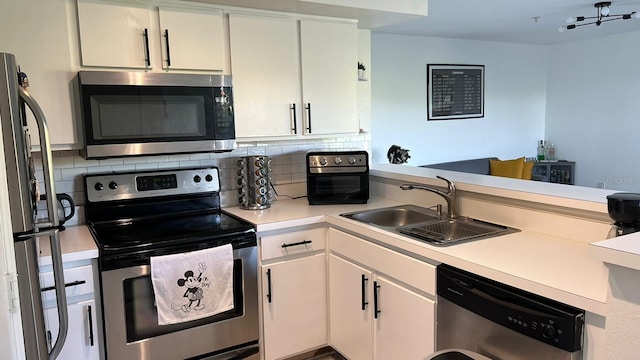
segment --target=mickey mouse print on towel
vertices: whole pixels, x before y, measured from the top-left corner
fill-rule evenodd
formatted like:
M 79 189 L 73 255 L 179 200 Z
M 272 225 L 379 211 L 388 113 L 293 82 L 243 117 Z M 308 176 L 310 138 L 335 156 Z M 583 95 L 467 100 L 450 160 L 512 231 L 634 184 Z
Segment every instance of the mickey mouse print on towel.
M 188 299 L 188 303 L 182 304 L 171 304 L 171 308 L 176 311 L 190 312 L 192 310 L 200 310 L 205 308 L 205 305 L 201 303 L 204 296 L 203 288 L 209 287 L 210 283 L 207 277 L 202 275 L 206 269 L 206 263 L 200 263 L 198 269 L 200 273 L 196 278 L 193 271 L 189 270 L 184 273 L 184 278 L 178 278 L 177 283 L 178 287 L 186 287 L 183 297 Z
M 234 308 L 234 289 L 233 282 L 234 266 L 233 249 L 231 243 L 220 246 L 189 252 L 164 255 L 150 258 L 151 277 L 158 318 L 158 325 L 165 325 L 205 318 Z

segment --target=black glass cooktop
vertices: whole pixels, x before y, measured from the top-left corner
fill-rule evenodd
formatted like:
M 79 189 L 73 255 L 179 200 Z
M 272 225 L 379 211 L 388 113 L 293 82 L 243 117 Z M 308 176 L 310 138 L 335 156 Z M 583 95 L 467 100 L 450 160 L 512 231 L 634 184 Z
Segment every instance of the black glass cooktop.
M 213 211 L 204 213 L 161 216 L 142 218 L 132 220 L 126 219 L 97 223 L 89 223 L 89 226 L 100 249 L 104 251 L 136 251 L 164 246 L 169 246 L 211 240 L 253 230 L 253 225 L 222 212 Z

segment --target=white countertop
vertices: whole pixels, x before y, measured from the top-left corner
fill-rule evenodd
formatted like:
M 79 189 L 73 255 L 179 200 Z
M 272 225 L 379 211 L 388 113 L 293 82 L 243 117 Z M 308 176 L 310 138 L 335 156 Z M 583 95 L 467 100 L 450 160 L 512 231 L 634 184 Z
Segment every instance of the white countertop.
M 375 242 L 424 260 L 436 263 L 446 263 L 509 285 L 563 302 L 597 314 L 604 315 L 608 284 L 607 269 L 603 263 L 589 254 L 589 244 L 529 231 L 525 231 L 481 240 L 465 242 L 445 247 L 432 245 L 339 216 L 341 213 L 399 205 L 403 203 L 386 199 L 372 198 L 366 205 L 308 205 L 306 199 L 275 201 L 270 209 L 254 211 L 231 207 L 224 210 L 255 224 L 258 232 L 276 230 L 294 226 L 307 225 L 325 222 L 329 224 L 360 235 Z
M 629 268 L 640 271 L 640 232 L 637 232 L 626 235 L 592 243 L 592 253 L 604 262 Z
M 62 256 L 63 262 L 68 262 L 98 258 L 98 249 L 87 227 L 83 225 L 78 226 L 68 226 L 64 231 L 60 232 L 60 244 L 62 252 Z M 49 265 L 52 263 L 51 258 L 50 243 L 48 238 L 39 238 L 40 266 Z

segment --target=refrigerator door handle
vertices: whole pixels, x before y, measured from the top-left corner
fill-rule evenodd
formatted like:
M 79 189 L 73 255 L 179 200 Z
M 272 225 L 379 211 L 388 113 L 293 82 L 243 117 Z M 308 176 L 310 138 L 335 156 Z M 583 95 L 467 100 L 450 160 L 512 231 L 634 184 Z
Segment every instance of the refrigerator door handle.
M 68 330 L 68 312 L 61 249 L 58 228 L 59 224 L 57 208 L 57 202 L 54 181 L 49 129 L 45 118 L 44 113 L 38 104 L 24 88 L 18 87 L 20 96 L 33 113 L 38 127 L 40 141 L 42 161 L 44 177 L 44 183 L 47 194 L 47 207 L 49 222 L 36 228 L 46 227 L 55 229 L 35 233 L 36 237 L 49 236 L 51 245 L 51 251 L 59 324 L 59 329 L 57 338 L 49 354 L 51 360 L 55 360 L 61 351 L 67 336 Z

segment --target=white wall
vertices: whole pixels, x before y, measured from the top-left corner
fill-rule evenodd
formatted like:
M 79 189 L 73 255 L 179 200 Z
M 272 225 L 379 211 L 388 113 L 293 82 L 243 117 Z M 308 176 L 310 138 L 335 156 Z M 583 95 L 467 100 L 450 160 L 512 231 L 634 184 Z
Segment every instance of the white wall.
M 595 187 L 601 182 L 606 188 L 631 191 L 640 191 L 640 167 L 637 159 L 640 154 L 640 143 L 638 139 L 638 125 L 640 121 L 640 46 L 640 31 L 554 46 L 550 48 L 547 96 L 546 137 L 556 144 L 558 155 L 576 161 L 576 185 Z
M 386 152 L 393 143 L 410 150 L 409 165 L 418 165 L 491 156 L 507 159 L 523 156 L 535 156 L 537 141 L 544 136 L 545 107 L 547 80 L 548 50 L 546 46 L 473 41 L 372 33 L 372 67 L 375 75 L 372 79 L 372 163 L 387 163 Z M 485 65 L 485 118 L 455 120 L 427 121 L 426 86 L 426 66 L 430 64 L 462 64 Z

